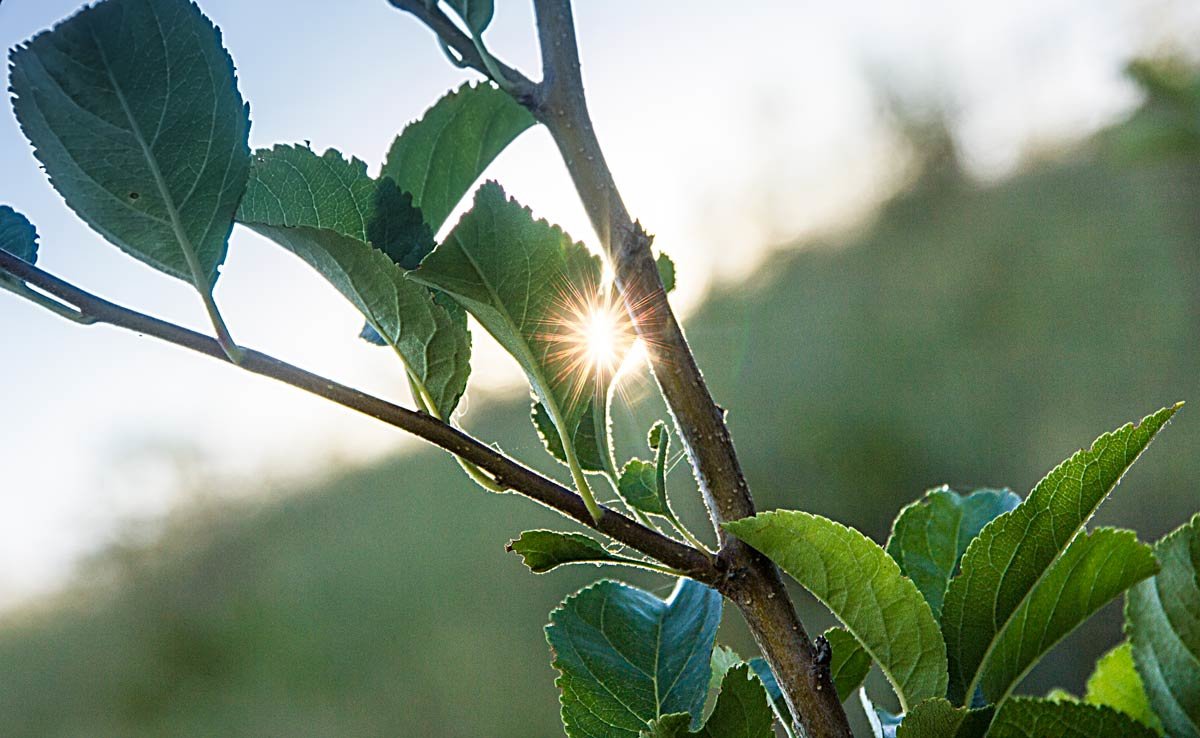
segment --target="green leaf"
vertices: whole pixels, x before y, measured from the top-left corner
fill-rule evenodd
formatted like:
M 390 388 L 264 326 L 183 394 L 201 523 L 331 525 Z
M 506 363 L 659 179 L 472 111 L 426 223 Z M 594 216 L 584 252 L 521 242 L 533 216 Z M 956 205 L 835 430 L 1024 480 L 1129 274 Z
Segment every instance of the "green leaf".
M 651 514 L 666 515 L 668 511 L 665 498 L 660 495 L 657 485 L 657 469 L 654 463 L 632 458 L 621 470 L 618 487 L 619 494 L 632 508 Z
M 519 538 L 511 541 L 506 546 L 506 550 L 520 555 L 525 565 L 534 573 L 545 573 L 561 565 L 583 563 L 601 564 L 606 563 L 637 563 L 632 560 L 612 554 L 597 541 L 583 534 L 560 532 L 545 530 L 524 531 Z
M 886 550 L 896 560 L 904 574 L 912 579 L 930 605 L 935 617 L 940 617 L 945 590 L 950 580 L 957 572 L 960 560 L 968 545 L 993 518 L 1016 507 L 1021 499 L 1009 490 L 980 489 L 963 496 L 945 486 L 930 491 L 921 499 L 905 507 L 896 518 Z
M 1163 733 L 1162 725 L 1150 704 L 1141 679 L 1136 669 L 1131 644 L 1128 640 L 1097 659 L 1095 670 L 1087 681 L 1084 701 L 1091 704 L 1108 706 L 1126 714 L 1153 729 L 1159 734 Z
M 546 631 L 554 657 L 553 666 L 561 673 L 556 682 L 561 691 L 562 718 L 569 738 L 636 738 L 659 716 L 684 712 L 693 720 L 699 720 L 706 697 L 712 649 L 721 614 L 721 596 L 715 591 L 694 581 L 682 578 L 666 602 L 644 591 L 606 579 L 570 596 L 552 613 Z
M 7 205 L 0 206 L 0 250 L 6 251 L 31 264 L 35 264 L 37 259 L 38 245 L 38 235 L 35 227 L 25 216 Z
M 602 456 L 601 443 L 596 437 L 596 426 L 594 417 L 595 407 L 594 401 L 589 401 L 572 435 L 572 441 L 582 468 L 587 472 L 604 472 L 604 461 Z M 532 420 L 539 436 L 548 452 L 558 461 L 564 465 L 568 464 L 560 435 L 544 405 L 535 399 L 532 408 Z
M 1162 569 L 1156 576 L 1134 587 L 1127 595 L 1125 612 L 1127 633 L 1132 644 L 1133 656 L 1147 695 L 1167 734 L 1175 738 L 1194 738 L 1200 735 L 1200 515 L 1156 543 L 1155 552 Z
M 535 123 L 532 115 L 506 93 L 487 83 L 474 86 L 465 85 L 443 97 L 417 121 L 408 125 L 392 144 L 380 176 L 393 179 L 402 191 L 410 193 L 432 231 L 437 233 L 451 212 L 490 163 L 521 133 Z
M 332 149 L 319 156 L 305 147 L 280 146 L 256 152 L 252 176 L 238 214 L 238 221 L 296 254 L 320 273 L 362 312 L 371 328 L 397 352 L 407 368 L 419 403 L 444 420 L 449 418 L 464 390 L 470 370 L 470 337 L 460 308 L 447 309 L 427 288 L 408 279 L 403 268 L 381 250 L 367 242 L 370 233 L 379 231 L 379 222 L 388 222 L 384 232 L 397 238 L 402 229 L 394 225 L 405 219 L 406 199 L 379 195 L 381 189 L 366 173 L 365 164 L 356 159 L 348 161 Z M 428 230 L 418 222 L 418 228 L 408 233 L 416 240 L 427 237 Z
M 864 681 L 871 667 L 871 658 L 855 637 L 843 628 L 834 627 L 827 630 L 823 634 L 831 649 L 830 674 L 840 700 L 844 702 Z
M 644 738 L 774 738 L 774 716 L 768 704 L 766 695 L 760 682 L 747 664 L 741 664 L 728 671 L 721 684 L 721 690 L 714 709 L 704 726 L 695 731 L 690 731 L 691 717 L 688 713 L 677 713 L 664 716 L 652 723 L 651 727 L 640 734 Z
M 1019 506 L 988 523 L 963 555 L 960 575 L 951 581 L 946 591 L 941 620 L 949 659 L 951 700 L 962 705 L 970 699 L 981 679 L 985 660 L 1018 610 L 1088 519 L 1154 437 L 1177 410 L 1179 405 L 1158 411 L 1137 425 L 1130 424 L 1098 438 L 1088 450 L 1079 451 L 1048 474 Z
M 758 677 L 765 691 L 779 721 L 787 725 L 793 724 L 790 711 L 777 680 L 769 665 L 763 657 L 752 658 L 748 663 Z
M 676 269 L 673 261 L 666 253 L 660 253 L 656 260 L 656 264 L 665 292 L 670 293 L 676 288 Z
M 988 738 L 1044 738 L 1051 735 L 1057 738 L 1155 738 L 1156 734 L 1149 728 L 1112 708 L 1067 701 L 1056 701 L 1026 698 L 1015 698 L 1007 701 L 998 711 L 987 734 Z
M 518 362 L 561 435 L 564 429 L 577 428 L 591 401 L 593 377 L 589 367 L 579 367 L 579 357 L 570 348 L 573 337 L 565 321 L 564 301 L 571 290 L 587 291 L 600 285 L 601 262 L 581 244 L 573 242 L 561 229 L 533 219 L 529 211 L 507 197 L 499 184 L 488 182 L 477 191 L 474 206 L 436 250 L 410 276 L 423 284 L 445 291 L 465 307 Z
M 219 30 L 188 0 L 106 0 L 82 11 L 10 53 L 15 114 L 57 191 L 86 223 L 122 250 L 155 268 L 194 285 L 211 305 L 211 293 L 226 253 L 235 210 L 245 188 L 250 162 L 248 144 L 249 114 L 237 88 L 232 60 L 222 45 Z
M 647 437 L 647 444 L 652 451 L 657 451 L 662 442 L 664 437 L 667 433 L 666 424 L 660 420 L 655 422 L 649 431 Z
M 946 682 L 945 645 L 929 607 L 912 581 L 902 575 L 896 562 L 878 545 L 859 532 L 822 517 L 798 511 L 775 511 L 724 524 L 724 528 L 773 560 L 831 610 L 861 644 L 872 661 L 878 664 L 898 695 L 902 706 L 945 695 Z
M 477 38 L 485 30 L 492 20 L 494 13 L 494 7 L 493 0 L 446 0 L 447 4 L 462 18 L 473 35 Z
M 903 719 L 896 732 L 896 738 L 982 738 L 986 732 L 994 712 L 991 708 L 972 710 L 954 706 L 944 698 L 934 698 L 922 702 L 914 707 Z
M 1105 604 L 1136 583 L 1154 574 L 1158 568 L 1150 546 L 1138 542 L 1132 531 L 1103 528 L 1074 538 L 1062 555 L 1050 566 L 998 633 L 993 647 L 983 663 L 981 685 L 984 698 L 991 703 L 1001 702 L 1025 675 L 1050 648 Z

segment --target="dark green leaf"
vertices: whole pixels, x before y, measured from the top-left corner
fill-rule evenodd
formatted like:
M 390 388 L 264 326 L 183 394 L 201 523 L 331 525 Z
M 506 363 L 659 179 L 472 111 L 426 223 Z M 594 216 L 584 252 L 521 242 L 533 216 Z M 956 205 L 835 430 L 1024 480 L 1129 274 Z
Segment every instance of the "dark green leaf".
M 248 145 L 249 115 L 237 88 L 232 60 L 221 44 L 220 33 L 192 2 L 185 0 L 107 0 L 86 9 L 13 51 L 11 81 L 17 118 L 54 185 L 71 208 L 91 227 L 129 254 L 170 275 L 192 283 L 208 300 L 224 259 L 235 210 L 245 188 L 250 161 Z
M 691 716 L 686 713 L 677 713 L 664 716 L 656 721 L 646 730 L 641 733 L 642 738 L 774 738 L 773 726 L 774 716 L 768 704 L 766 695 L 761 684 L 748 665 L 741 664 L 728 672 L 724 677 L 714 711 L 703 726 L 695 731 L 690 730 Z
M 1162 725 L 1150 704 L 1141 679 L 1135 666 L 1131 643 L 1126 641 L 1099 658 L 1092 674 L 1087 681 L 1084 701 L 1091 704 L 1108 706 L 1126 714 L 1162 734 Z
M 1063 554 L 1046 571 L 997 635 L 994 645 L 983 663 L 981 685 L 984 698 L 990 703 L 999 703 L 1050 648 L 1101 607 L 1131 586 L 1155 573 L 1157 565 L 1150 547 L 1137 541 L 1134 532 L 1103 528 L 1074 538 Z
M 796 511 L 775 511 L 724 524 L 724 528 L 770 558 L 832 610 L 891 682 L 903 706 L 944 695 L 946 684 L 945 646 L 930 608 L 913 583 L 902 575 L 896 562 L 878 545 L 859 532 L 822 517 Z
M 665 515 L 668 511 L 665 498 L 660 495 L 657 486 L 657 471 L 654 463 L 636 459 L 632 459 L 626 463 L 620 473 L 618 491 L 623 499 L 633 508 L 651 514 Z
M 444 291 L 464 306 L 518 362 L 561 435 L 564 429 L 577 428 L 592 398 L 593 368 L 580 364 L 580 357 L 573 349 L 575 337 L 564 313 L 564 302 L 572 290 L 585 293 L 599 288 L 601 273 L 600 261 L 581 244 L 573 242 L 561 229 L 533 219 L 529 211 L 507 197 L 499 185 L 491 181 L 478 190 L 473 208 L 411 277 L 431 287 Z
M 38 247 L 38 236 L 35 228 L 25 216 L 8 206 L 0 206 L 0 250 L 6 251 L 31 264 L 36 263 Z
M 748 663 L 760 680 L 777 716 L 780 721 L 790 725 L 792 721 L 789 709 L 780 687 L 768 663 L 761 657 L 751 659 Z
M 524 531 L 519 538 L 511 541 L 506 545 L 506 550 L 520 555 L 525 565 L 534 573 L 544 573 L 562 565 L 588 563 L 596 564 L 613 563 L 623 563 L 636 565 L 641 562 L 612 554 L 597 541 L 583 534 L 560 532 L 545 530 Z
M 993 714 L 992 708 L 971 710 L 953 705 L 943 697 L 923 701 L 905 715 L 896 732 L 896 738 L 982 738 L 987 730 Z
M 485 30 L 492 20 L 494 13 L 494 7 L 493 0 L 446 0 L 447 4 L 462 18 L 473 35 L 477 38 Z
M 474 86 L 465 85 L 443 97 L 417 121 L 408 125 L 392 144 L 380 176 L 393 179 L 402 191 L 410 193 L 432 231 L 437 233 L 451 212 L 486 168 L 512 140 L 534 123 L 531 114 L 504 92 L 487 83 Z
M 576 426 L 572 438 L 581 468 L 590 472 L 604 472 L 604 462 L 600 445 L 596 437 L 596 426 L 594 417 L 595 407 L 594 402 L 590 401 Z M 532 409 L 532 420 L 539 436 L 548 452 L 558 461 L 564 465 L 568 464 L 564 451 L 561 438 L 555 425 L 544 405 L 535 399 Z
M 698 721 L 706 698 L 713 644 L 721 613 L 721 596 L 713 590 L 692 580 L 682 579 L 666 602 L 644 591 L 612 581 L 599 582 L 566 599 L 552 614 L 546 634 L 554 655 L 554 667 L 561 673 L 555 684 L 561 689 L 562 718 L 569 738 L 637 738 L 657 717 L 681 712 Z
M 963 705 L 975 691 L 983 673 L 984 662 L 1014 616 L 1047 571 L 1157 433 L 1177 410 L 1178 405 L 1155 413 L 1136 425 L 1130 424 L 1098 438 L 1089 450 L 1081 450 L 1048 474 L 1019 506 L 988 523 L 964 553 L 960 574 L 947 587 L 941 620 L 947 646 L 951 677 L 949 695 L 952 701 Z
M 832 658 L 830 664 L 830 674 L 840 700 L 844 702 L 864 681 L 871 667 L 871 658 L 854 637 L 846 629 L 834 627 L 829 629 L 823 634 L 832 650 Z
M 999 709 L 987 734 L 988 738 L 1108 738 L 1156 738 L 1154 731 L 1120 712 L 1107 707 L 1074 702 L 1045 700 L 1026 698 L 1015 698 L 1009 700 Z
M 1020 498 L 1009 490 L 981 489 L 964 496 L 946 487 L 928 491 L 922 499 L 904 508 L 896 519 L 886 550 L 897 562 L 905 575 L 912 579 L 929 603 L 936 618 L 940 616 L 943 599 L 948 582 L 956 573 L 962 556 L 969 544 L 988 522 L 997 516 L 1014 508 L 1020 503 Z
M 1126 631 L 1132 644 L 1134 660 L 1150 703 L 1168 734 L 1174 738 L 1194 738 L 1200 735 L 1200 514 L 1157 543 L 1154 550 L 1162 569 L 1155 577 L 1136 586 L 1128 593 L 1126 603 Z
M 305 147 L 279 146 L 257 152 L 249 185 L 238 213 L 238 221 L 287 248 L 315 268 L 361 311 L 376 334 L 392 346 L 408 368 L 420 405 L 432 404 L 431 413 L 448 420 L 466 386 L 470 368 L 470 339 L 463 312 L 455 305 L 449 309 L 426 288 L 408 279 L 403 268 L 386 254 L 366 241 L 378 222 L 392 222 L 384 231 L 398 237 L 403 208 L 412 208 L 403 198 L 379 197 L 377 183 L 368 176 L 361 160 L 347 161 L 333 149 L 320 156 Z M 419 221 L 409 235 L 418 240 L 429 233 Z

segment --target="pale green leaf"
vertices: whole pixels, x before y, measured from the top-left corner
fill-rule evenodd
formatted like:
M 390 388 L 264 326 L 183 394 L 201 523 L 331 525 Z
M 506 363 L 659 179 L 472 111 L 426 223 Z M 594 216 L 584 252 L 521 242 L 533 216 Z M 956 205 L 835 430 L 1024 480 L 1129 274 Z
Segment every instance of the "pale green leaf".
M 376 197 L 379 191 L 360 160 L 347 161 L 333 149 L 320 156 L 305 147 L 280 146 L 257 152 L 249 185 L 237 216 L 241 223 L 287 248 L 313 267 L 358 308 L 376 334 L 393 347 L 406 366 L 422 405 L 432 404 L 431 413 L 448 420 L 464 390 L 470 370 L 470 338 L 463 313 L 456 307 L 448 310 L 427 288 L 410 280 L 394 259 L 366 241 L 380 222 L 393 223 L 384 232 L 398 238 L 404 207 L 412 207 L 402 199 Z M 412 238 L 419 240 L 427 230 L 419 222 Z
M 741 657 L 729 647 L 718 645 L 713 650 L 710 660 L 710 676 L 708 688 L 709 694 L 706 704 L 704 714 L 706 715 L 710 713 L 717 694 L 720 690 L 721 684 L 729 670 L 742 663 Z
M 529 211 L 507 197 L 499 184 L 488 182 L 477 191 L 474 206 L 447 237 L 410 277 L 453 296 L 519 363 L 559 432 L 578 426 L 592 398 L 593 371 L 581 363 L 565 313 L 565 301 L 572 290 L 585 292 L 599 287 L 601 274 L 600 261 L 581 244 L 573 242 L 561 229 L 533 219 Z
M 839 698 L 843 702 L 863 683 L 871 667 L 871 658 L 855 637 L 843 628 L 834 627 L 827 630 L 823 635 L 831 649 L 830 674 Z
M 1136 583 L 1154 574 L 1158 568 L 1151 547 L 1138 542 L 1132 531 L 1103 528 L 1075 537 L 1061 556 L 1046 571 L 997 635 L 994 645 L 983 663 L 981 683 L 983 696 L 990 703 L 1001 702 L 1024 676 L 1050 648 L 1102 606 Z
M 595 407 L 594 401 L 589 401 L 571 437 L 581 468 L 589 472 L 604 472 L 604 464 L 602 444 L 607 444 L 607 440 L 597 440 L 597 428 L 594 417 Z M 532 420 L 539 436 L 548 452 L 558 461 L 564 465 L 568 464 L 560 435 L 544 405 L 535 399 L 532 408 Z M 607 419 L 604 428 L 608 425 Z
M 34 226 L 24 215 L 5 205 L 0 207 L 0 249 L 14 255 L 31 264 L 36 263 L 38 248 L 38 235 Z
M 666 602 L 644 591 L 613 581 L 601 581 L 571 596 L 552 613 L 546 632 L 554 657 L 554 667 L 561 673 L 556 682 L 561 691 L 562 718 L 569 738 L 636 738 L 659 716 L 684 712 L 692 720 L 699 720 L 707 693 L 713 644 L 721 615 L 721 596 L 712 589 L 689 579 L 681 579 Z
M 932 697 L 945 696 L 946 678 L 945 646 L 929 606 L 911 580 L 904 577 L 895 561 L 878 545 L 859 532 L 822 517 L 798 511 L 775 511 L 724 524 L 724 528 L 773 560 L 831 610 L 885 674 L 904 706 Z
M 506 550 L 520 555 L 525 565 L 534 573 L 544 573 L 562 565 L 588 563 L 594 564 L 617 563 L 624 563 L 636 565 L 640 562 L 613 554 L 603 547 L 599 542 L 584 534 L 551 531 L 547 530 L 533 530 L 523 532 L 520 537 L 506 544 Z
M 987 738 L 1117 738 L 1157 738 L 1154 731 L 1126 715 L 1108 707 L 1068 701 L 1057 701 L 1027 698 L 1014 698 L 1007 701 L 998 711 L 987 734 Z
M 417 121 L 408 125 L 392 144 L 380 176 L 394 180 L 402 191 L 410 193 L 432 231 L 436 233 L 456 206 L 487 167 L 511 141 L 535 122 L 532 115 L 506 93 L 485 82 L 474 86 L 465 85 L 443 97 Z
M 1132 644 L 1133 656 L 1146 693 L 1167 734 L 1175 738 L 1195 738 L 1200 735 L 1200 514 L 1158 542 L 1154 550 L 1162 569 L 1156 576 L 1134 587 L 1127 595 L 1125 612 L 1127 633 Z
M 896 731 L 896 738 L 981 738 L 985 735 L 994 712 L 991 708 L 973 710 L 955 706 L 943 697 L 923 701 L 906 714 Z
M 724 676 L 714 710 L 702 727 L 694 731 L 690 730 L 691 716 L 685 712 L 667 715 L 653 722 L 649 728 L 641 733 L 641 738 L 774 738 L 774 715 L 768 704 L 766 695 L 760 682 L 746 663 L 733 668 Z
M 660 253 L 656 259 L 656 264 L 665 292 L 670 293 L 676 288 L 676 269 L 673 260 L 665 253 Z
M 1130 424 L 1098 438 L 1088 450 L 1079 451 L 1048 474 L 1019 506 L 988 523 L 963 555 L 960 575 L 951 581 L 946 591 L 941 619 L 950 664 L 950 700 L 962 705 L 970 700 L 981 678 L 984 661 L 1007 626 L 1037 584 L 1128 469 L 1179 407 L 1175 406 L 1153 414 L 1136 425 Z
M 1141 679 L 1136 669 L 1131 644 L 1126 641 L 1099 658 L 1092 674 L 1087 681 L 1084 701 L 1091 704 L 1108 706 L 1126 714 L 1162 734 L 1162 725 L 1150 704 Z
M 248 145 L 249 115 L 237 88 L 233 64 L 214 25 L 189 0 L 106 0 L 83 11 L 11 52 L 11 84 L 17 118 L 57 191 L 86 223 L 123 250 L 154 268 L 193 284 L 208 300 L 224 259 L 235 210 L 245 188 L 250 161 Z
M 896 518 L 886 550 L 896 560 L 904 574 L 912 579 L 930 605 L 936 618 L 940 616 L 945 590 L 950 580 L 957 572 L 960 560 L 968 545 L 993 518 L 1016 507 L 1021 499 L 1009 490 L 980 489 L 963 496 L 946 486 L 930 491 L 921 499 L 905 507 Z

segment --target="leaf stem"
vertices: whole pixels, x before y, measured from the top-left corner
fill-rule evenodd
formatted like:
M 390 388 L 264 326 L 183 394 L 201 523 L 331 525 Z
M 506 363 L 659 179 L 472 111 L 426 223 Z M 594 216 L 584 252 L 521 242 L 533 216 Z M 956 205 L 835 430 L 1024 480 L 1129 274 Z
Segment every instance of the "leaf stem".
M 30 288 L 22 282 L 13 282 L 0 275 L 0 288 L 27 299 L 60 316 L 79 324 L 88 325 L 95 322 L 95 319 L 89 317 L 50 297 Z
M 411 393 L 419 409 L 439 420 L 445 421 L 424 384 L 415 375 L 404 359 L 400 356 L 409 384 Z M 504 493 L 509 489 L 498 483 L 472 463 L 467 461 L 457 454 L 452 456 L 462 469 L 476 484 L 493 493 Z

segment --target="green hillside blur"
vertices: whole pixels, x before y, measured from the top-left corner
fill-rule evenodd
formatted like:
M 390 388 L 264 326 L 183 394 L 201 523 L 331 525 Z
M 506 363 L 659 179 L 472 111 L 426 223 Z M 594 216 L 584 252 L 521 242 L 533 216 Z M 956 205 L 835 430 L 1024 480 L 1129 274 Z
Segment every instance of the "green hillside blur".
M 933 485 L 1009 485 L 1023 494 L 1053 465 L 1100 433 L 1179 399 L 1200 403 L 1200 149 L 1180 128 L 1200 118 L 1176 115 L 1173 99 L 1147 83 L 1152 101 L 1128 123 L 998 184 L 982 186 L 961 176 L 950 151 L 933 149 L 923 176 L 854 237 L 780 252 L 755 278 L 717 294 L 689 323 L 688 331 L 718 401 L 727 408 L 741 457 L 762 507 L 804 507 L 859 526 L 882 542 L 897 508 Z M 429 450 L 337 476 L 271 502 L 244 503 L 179 518 L 153 546 L 114 548 L 92 564 L 68 594 L 0 622 L 0 733 L 13 737 L 286 736 L 398 736 L 532 738 L 559 736 L 556 695 L 541 626 L 560 597 L 597 575 L 593 568 L 532 577 L 502 545 L 525 528 L 561 525 L 557 516 L 515 496 L 493 496 L 472 487 L 448 459 Z M 1099 517 L 1156 537 L 1200 508 L 1200 417 L 1189 407 L 1132 472 Z M 1026 692 L 1061 684 L 1077 691 L 1093 657 L 1119 637 L 1119 619 L 1111 608 L 1027 681 Z M 545 459 L 521 402 L 474 411 L 472 430 L 527 459 Z M 651 408 L 618 418 L 626 454 L 634 454 Z M 723 637 L 749 653 L 745 637 L 731 616 Z M 688 476 L 682 467 L 671 478 L 677 497 L 686 496 Z M 665 587 L 661 578 L 633 577 L 644 585 Z M 684 514 L 699 522 L 694 503 Z

